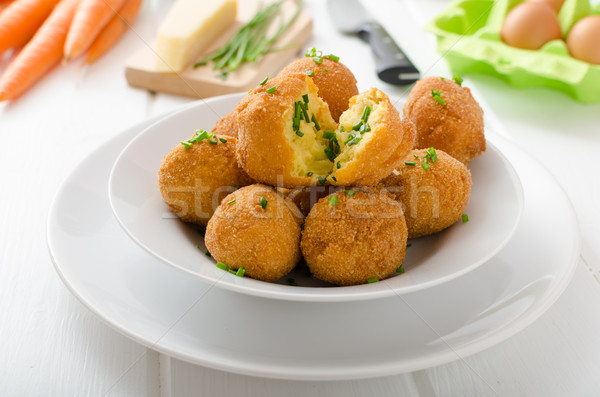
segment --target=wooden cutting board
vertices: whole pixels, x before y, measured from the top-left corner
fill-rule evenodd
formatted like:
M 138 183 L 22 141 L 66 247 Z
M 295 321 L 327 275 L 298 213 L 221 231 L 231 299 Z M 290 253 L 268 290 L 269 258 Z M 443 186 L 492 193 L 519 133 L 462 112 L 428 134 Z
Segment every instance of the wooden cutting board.
M 154 91 L 199 98 L 246 91 L 254 87 L 266 76 L 274 77 L 299 51 L 304 50 L 304 45 L 312 34 L 312 19 L 307 13 L 302 11 L 293 23 L 278 39 L 272 48 L 288 48 L 267 54 L 254 63 L 245 63 L 237 70 L 229 73 L 225 79 L 219 76 L 219 72 L 214 70 L 210 64 L 196 68 L 191 65 L 181 73 L 166 73 L 157 71 L 155 65 L 155 52 L 152 46 L 146 46 L 133 55 L 126 64 L 125 74 L 129 85 Z M 240 27 L 251 19 L 260 5 L 266 2 L 259 0 L 239 0 L 237 21 L 210 47 L 206 49 L 205 54 L 222 46 Z M 285 22 L 292 16 L 297 6 L 295 1 L 286 1 L 282 6 Z M 280 22 L 277 18 L 271 27 L 275 29 L 279 26 Z M 198 60 L 199 61 L 205 57 L 203 53 Z

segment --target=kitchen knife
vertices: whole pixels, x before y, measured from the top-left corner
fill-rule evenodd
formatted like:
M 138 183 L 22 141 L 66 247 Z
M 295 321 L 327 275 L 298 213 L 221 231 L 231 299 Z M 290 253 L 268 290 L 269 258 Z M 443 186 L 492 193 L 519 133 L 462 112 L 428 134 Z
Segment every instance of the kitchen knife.
M 419 71 L 397 45 L 381 25 L 372 19 L 358 0 L 328 0 L 328 10 L 336 28 L 343 33 L 357 35 L 372 48 L 376 64 L 376 71 L 380 79 L 385 82 L 396 85 L 407 85 L 419 80 Z

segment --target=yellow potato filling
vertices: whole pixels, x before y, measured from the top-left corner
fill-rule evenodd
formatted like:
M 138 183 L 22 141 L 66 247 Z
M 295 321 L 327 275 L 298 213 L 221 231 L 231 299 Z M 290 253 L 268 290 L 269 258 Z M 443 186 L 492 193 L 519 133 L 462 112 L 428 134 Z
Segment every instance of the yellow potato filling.
M 293 170 L 292 175 L 302 177 L 325 178 L 352 161 L 358 151 L 360 151 L 373 136 L 370 131 L 383 120 L 385 109 L 378 105 L 384 98 L 372 91 L 359 95 L 354 98 L 352 106 L 341 115 L 339 127 L 332 118 L 327 105 L 314 93 L 307 90 L 296 98 L 294 108 L 290 110 L 287 116 L 284 132 L 294 151 Z

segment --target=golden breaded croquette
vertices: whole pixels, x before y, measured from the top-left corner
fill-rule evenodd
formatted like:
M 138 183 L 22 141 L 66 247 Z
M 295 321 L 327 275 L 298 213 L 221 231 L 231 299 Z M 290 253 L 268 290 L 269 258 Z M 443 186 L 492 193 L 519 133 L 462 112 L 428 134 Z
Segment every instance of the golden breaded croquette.
M 331 184 L 343 186 L 358 185 L 373 186 L 399 165 L 404 155 L 412 149 L 416 132 L 413 123 L 406 121 L 401 121 L 399 113 L 391 103 L 387 95 L 375 87 L 365 92 L 351 98 L 349 109 L 342 114 L 337 138 L 341 146 L 340 154 L 334 159 L 334 165 Z
M 212 257 L 234 270 L 244 267 L 246 276 L 265 281 L 274 281 L 289 273 L 300 259 L 300 226 L 293 214 L 293 203 L 285 199 L 269 186 L 254 184 L 239 189 L 224 198 L 208 223 L 205 236 L 205 244 Z
M 403 204 L 409 238 L 415 238 L 436 233 L 450 226 L 460 219 L 469 201 L 472 181 L 470 172 L 465 165 L 441 150 L 429 149 L 414 150 L 403 159 L 404 164 L 380 183 Z
M 337 122 L 341 114 L 348 109 L 348 104 L 351 97 L 358 94 L 357 81 L 352 72 L 344 65 L 341 62 L 332 60 L 325 56 L 320 64 L 314 62 L 312 57 L 307 57 L 296 59 L 282 70 L 278 76 L 298 73 L 305 74 L 309 71 L 313 71 L 311 77 L 318 88 L 318 94 L 328 105 L 333 119 Z
M 219 137 L 223 136 L 237 138 L 238 136 L 238 130 L 239 126 L 238 123 L 237 108 L 230 112 L 217 122 L 212 128 L 211 133 L 212 133 Z
M 383 189 L 358 188 L 337 192 L 321 199 L 313 206 L 306 220 L 301 242 L 301 249 L 307 264 L 314 277 L 338 285 L 355 285 L 383 279 L 393 274 L 404 260 L 407 238 L 407 229 L 401 205 Z
M 210 137 L 205 131 L 199 130 L 189 141 L 179 144 L 164 157 L 161 163 L 158 179 L 160 191 L 163 199 L 170 209 L 184 221 L 202 225 L 206 225 L 222 198 L 238 187 L 254 183 L 238 165 L 235 158 L 236 139 L 231 137 Z M 199 140 L 203 136 L 207 137 Z
M 403 118 L 413 121 L 416 126 L 417 134 L 415 148 L 425 148 L 434 147 L 445 152 L 466 165 L 475 157 L 485 151 L 486 145 L 484 129 L 483 111 L 472 95 L 469 88 L 462 86 L 451 79 L 443 79 L 439 77 L 427 77 L 417 82 L 409 95 L 403 109 Z
M 295 187 L 316 184 L 318 177 L 326 177 L 331 169 L 331 162 L 323 151 L 325 145 L 320 138 L 324 130 L 335 130 L 337 124 L 332 120 L 327 104 L 317 96 L 317 88 L 307 74 L 296 74 L 277 77 L 251 91 L 238 105 L 239 141 L 237 152 L 238 163 L 256 181 L 275 186 Z M 309 120 L 298 121 L 297 117 L 306 115 Z M 308 109 L 299 109 L 305 105 Z M 317 120 L 316 125 L 311 119 Z
M 253 179 L 271 185 L 289 187 L 330 184 L 339 186 L 364 185 L 374 185 L 398 166 L 404 154 L 410 150 L 414 141 L 414 126 L 409 122 L 401 122 L 398 112 L 391 104 L 388 97 L 380 90 L 372 89 L 351 98 L 349 109 L 341 115 L 339 129 L 332 119 L 327 106 L 317 95 L 317 90 L 311 79 L 307 75 L 298 74 L 279 77 L 249 93 L 238 107 L 239 137 L 240 141 L 237 152 L 238 162 Z

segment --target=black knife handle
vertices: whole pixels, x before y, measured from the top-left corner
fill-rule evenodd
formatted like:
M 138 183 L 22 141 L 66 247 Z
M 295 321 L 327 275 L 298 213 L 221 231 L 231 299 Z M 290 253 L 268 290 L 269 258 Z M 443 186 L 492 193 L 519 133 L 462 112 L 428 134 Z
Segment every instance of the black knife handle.
M 419 72 L 409 59 L 396 44 L 382 26 L 375 22 L 367 22 L 360 25 L 356 31 L 360 38 L 371 46 L 373 51 L 376 63 L 376 69 L 378 76 L 381 80 L 390 84 L 399 85 L 406 85 L 411 84 L 419 79 Z

